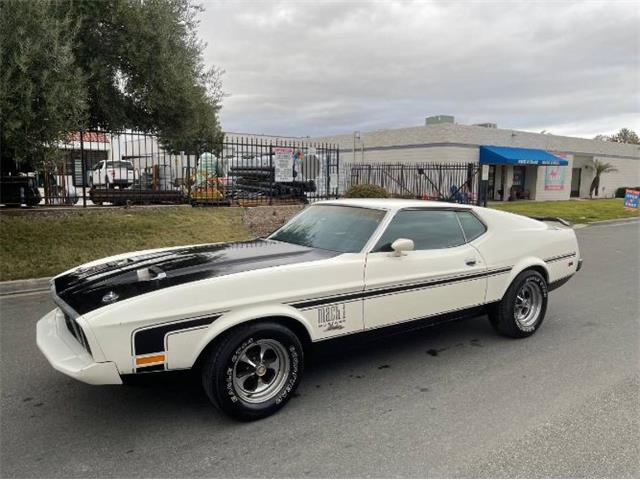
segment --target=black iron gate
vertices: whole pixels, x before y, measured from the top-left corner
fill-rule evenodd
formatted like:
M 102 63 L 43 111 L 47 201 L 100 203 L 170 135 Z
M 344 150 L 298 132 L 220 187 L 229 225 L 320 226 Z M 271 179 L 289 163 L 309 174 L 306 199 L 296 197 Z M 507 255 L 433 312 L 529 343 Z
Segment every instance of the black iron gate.
M 199 156 L 199 164 L 194 173 L 195 181 L 190 194 L 190 199 L 193 204 L 237 204 L 242 205 L 288 203 L 305 203 L 338 197 L 339 173 L 339 150 L 335 145 L 294 141 L 264 139 L 259 137 L 228 137 L 222 145 L 221 151 L 216 157 L 206 153 Z M 211 158 L 215 166 L 207 165 L 207 158 Z
M 191 203 L 195 205 L 255 205 L 310 202 L 337 197 L 340 178 L 339 151 L 336 145 L 254 136 L 238 137 L 226 136 L 223 142 L 214 145 L 207 151 L 170 151 L 164 148 L 156 136 L 144 133 L 95 131 L 70 135 L 68 141 L 61 143 L 55 158 L 36 166 L 36 171 L 30 173 L 42 193 L 41 205 L 112 205 L 166 203 Z
M 480 165 L 473 163 L 375 163 L 370 164 L 358 163 L 344 164 L 343 173 L 346 182 L 345 188 L 355 185 L 366 184 L 372 184 L 382 187 L 393 197 L 443 201 L 467 204 L 476 204 L 483 200 L 478 196 Z

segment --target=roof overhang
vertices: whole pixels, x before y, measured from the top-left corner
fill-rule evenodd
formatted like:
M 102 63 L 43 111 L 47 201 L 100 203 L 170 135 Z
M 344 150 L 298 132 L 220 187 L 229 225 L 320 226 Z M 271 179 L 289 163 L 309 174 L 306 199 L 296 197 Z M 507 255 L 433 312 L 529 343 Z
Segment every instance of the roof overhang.
M 509 147 L 503 147 L 488 145 L 480 145 L 480 164 L 501 165 L 543 165 L 568 166 L 568 161 L 543 150 L 536 149 Z

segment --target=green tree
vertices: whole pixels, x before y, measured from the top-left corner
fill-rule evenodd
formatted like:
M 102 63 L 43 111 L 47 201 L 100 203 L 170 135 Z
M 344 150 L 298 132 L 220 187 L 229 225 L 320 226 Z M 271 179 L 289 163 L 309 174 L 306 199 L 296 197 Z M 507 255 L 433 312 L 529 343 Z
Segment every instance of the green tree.
M 71 44 L 74 33 L 73 25 L 67 15 L 52 16 L 51 4 L 43 0 L 22 1 L 18 0 L 3 0 L 0 4 L 0 146 L 1 170 L 6 173 L 19 170 L 29 163 L 55 163 L 58 156 L 57 142 L 66 138 L 68 132 L 76 130 L 82 125 L 86 109 L 86 93 L 81 71 L 75 64 Z
M 618 143 L 635 144 L 640 144 L 640 137 L 633 130 L 626 128 L 622 128 L 615 134 L 607 136 L 608 135 L 598 135 L 593 139 L 597 140 L 614 142 Z
M 610 141 L 619 143 L 636 144 L 640 144 L 640 139 L 636 133 L 632 129 L 622 128 L 619 132 L 609 137 Z
M 57 141 L 80 129 L 141 130 L 157 134 L 163 144 L 172 151 L 216 151 L 222 139 L 218 116 L 222 95 L 220 69 L 205 67 L 202 53 L 204 45 L 197 37 L 198 15 L 202 9 L 188 0 L 0 0 L 0 90 L 2 167 L 28 161 L 32 163 L 47 152 L 53 155 Z
M 86 78 L 89 106 L 89 128 L 101 127 L 114 130 L 128 128 L 155 132 L 173 150 L 190 150 L 212 142 L 219 142 L 222 136 L 217 116 L 222 96 L 220 80 L 221 71 L 215 68 L 205 69 L 202 52 L 205 45 L 197 38 L 198 15 L 203 8 L 187 0 L 111 0 L 97 2 L 93 0 L 58 0 L 56 4 L 61 15 L 70 15 L 79 27 L 74 44 L 76 60 Z
M 592 168 L 594 169 L 594 177 L 591 183 L 590 188 L 590 192 L 589 194 L 592 199 L 594 193 L 597 197 L 599 194 L 599 188 L 601 175 L 605 173 L 615 172 L 617 170 L 612 164 L 600 161 L 596 159 L 593 162 Z

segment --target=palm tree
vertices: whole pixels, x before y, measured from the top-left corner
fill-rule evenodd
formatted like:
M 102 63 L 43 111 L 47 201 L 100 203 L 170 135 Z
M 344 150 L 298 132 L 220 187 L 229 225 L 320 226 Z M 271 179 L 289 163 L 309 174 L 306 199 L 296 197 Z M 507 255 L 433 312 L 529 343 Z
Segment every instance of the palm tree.
M 595 190 L 596 197 L 598 195 L 601 174 L 613 172 L 618 171 L 612 164 L 600 161 L 596 159 L 593 162 L 593 167 L 595 175 L 591 183 L 590 188 L 590 198 L 592 198 Z

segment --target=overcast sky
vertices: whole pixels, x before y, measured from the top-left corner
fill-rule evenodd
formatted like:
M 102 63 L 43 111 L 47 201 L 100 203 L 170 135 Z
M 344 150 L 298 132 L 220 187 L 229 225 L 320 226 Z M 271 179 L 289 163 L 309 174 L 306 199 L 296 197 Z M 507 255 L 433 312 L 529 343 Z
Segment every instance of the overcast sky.
M 522 2 L 496 2 L 290 1 L 235 1 L 206 1 L 200 27 L 201 37 L 207 42 L 206 63 L 224 69 L 223 85 L 229 96 L 224 99 L 220 120 L 225 131 L 304 136 L 312 136 L 422 125 L 426 115 L 453 114 L 458 123 L 498 122 L 499 127 L 586 137 L 630 127 L 640 133 L 640 1 Z

